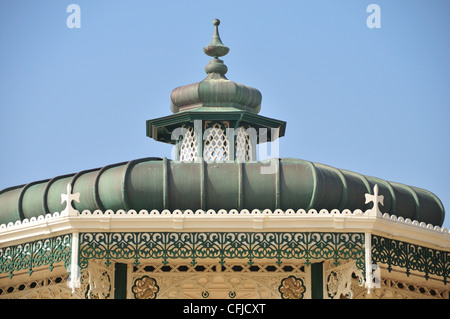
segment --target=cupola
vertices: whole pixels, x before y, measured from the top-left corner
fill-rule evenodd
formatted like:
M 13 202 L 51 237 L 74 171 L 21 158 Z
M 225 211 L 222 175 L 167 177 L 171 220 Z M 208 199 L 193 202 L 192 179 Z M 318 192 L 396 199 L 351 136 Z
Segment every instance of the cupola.
M 162 142 L 176 145 L 176 160 L 187 161 L 197 161 L 201 160 L 218 162 L 227 161 L 256 161 L 256 144 L 272 141 L 285 134 L 286 122 L 258 115 L 261 108 L 262 95 L 258 89 L 229 80 L 225 75 L 228 69 L 221 58 L 231 50 L 222 43 L 218 28 L 221 22 L 217 19 L 213 19 L 214 33 L 211 42 L 203 49 L 204 53 L 212 58 L 205 68 L 206 78 L 199 82 L 175 88 L 172 92 L 170 107 L 174 114 L 168 116 L 147 121 L 147 136 Z

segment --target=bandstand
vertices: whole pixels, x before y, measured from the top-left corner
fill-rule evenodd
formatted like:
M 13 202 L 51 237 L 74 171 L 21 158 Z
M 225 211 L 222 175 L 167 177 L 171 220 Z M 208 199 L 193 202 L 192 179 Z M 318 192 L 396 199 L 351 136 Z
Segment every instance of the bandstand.
M 221 41 L 218 30 L 220 22 L 215 19 L 213 39 L 203 51 L 212 58 L 205 68 L 206 78 L 199 82 L 174 89 L 171 95 L 171 115 L 146 121 L 147 137 L 174 147 L 174 159 L 147 157 L 0 190 L 0 299 L 353 299 L 381 298 L 392 299 L 450 299 L 450 233 L 442 226 L 445 214 L 441 200 L 427 190 L 295 158 L 277 158 L 261 161 L 257 159 L 257 145 L 275 141 L 285 135 L 286 121 L 260 116 L 262 95 L 258 90 L 226 79 L 227 67 L 221 59 L 229 50 Z

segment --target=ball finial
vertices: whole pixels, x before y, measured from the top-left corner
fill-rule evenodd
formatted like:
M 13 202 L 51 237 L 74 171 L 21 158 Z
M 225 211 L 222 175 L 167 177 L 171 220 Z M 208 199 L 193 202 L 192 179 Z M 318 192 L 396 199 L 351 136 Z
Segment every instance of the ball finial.
M 215 26 L 219 26 L 220 24 L 220 20 L 218 19 L 214 19 L 213 22 L 214 27 Z

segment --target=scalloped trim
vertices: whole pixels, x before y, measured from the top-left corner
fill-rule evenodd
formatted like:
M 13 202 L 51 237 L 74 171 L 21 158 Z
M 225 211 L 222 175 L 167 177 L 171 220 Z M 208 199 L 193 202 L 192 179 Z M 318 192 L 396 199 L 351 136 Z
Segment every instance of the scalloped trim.
M 315 217 L 340 216 L 362 215 L 373 216 L 374 214 L 369 210 L 365 212 L 359 209 L 353 211 L 346 209 L 341 211 L 334 209 L 330 211 L 326 209 L 317 210 L 311 209 L 307 211 L 303 209 L 296 210 L 290 209 L 285 211 L 280 209 L 273 210 L 269 209 L 260 210 L 258 209 L 249 210 L 245 209 L 241 210 L 233 209 L 229 210 L 221 209 L 217 211 L 210 209 L 206 211 L 202 210 L 181 210 L 177 209 L 172 211 L 166 209 L 161 211 L 157 210 L 150 210 L 152 211 L 142 210 L 139 211 L 133 210 L 126 211 L 121 209 L 115 212 L 111 210 L 102 211 L 98 210 L 93 211 L 85 210 L 79 213 L 79 217 L 89 217 L 98 216 L 113 217 L 117 216 L 134 218 L 136 216 L 140 217 L 145 216 L 171 216 L 175 217 L 196 216 L 265 216 L 284 216 Z M 52 214 L 40 215 L 40 216 L 0 225 L 0 232 L 26 226 L 32 226 L 50 221 L 57 218 L 67 216 L 67 213 L 56 212 Z M 382 215 L 376 215 L 376 219 L 381 219 L 434 231 L 448 234 L 450 232 L 445 226 L 443 228 L 422 222 L 385 213 Z

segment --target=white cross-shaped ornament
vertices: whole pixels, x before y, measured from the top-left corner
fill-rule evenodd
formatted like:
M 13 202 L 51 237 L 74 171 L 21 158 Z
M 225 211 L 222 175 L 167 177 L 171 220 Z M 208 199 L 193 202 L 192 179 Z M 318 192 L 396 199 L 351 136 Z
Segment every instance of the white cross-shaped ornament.
M 67 185 L 67 194 L 61 194 L 61 204 L 66 201 L 66 205 L 65 209 L 60 213 L 65 214 L 69 216 L 74 216 L 78 215 L 78 211 L 72 207 L 72 201 L 80 202 L 79 201 L 79 199 L 80 193 L 78 193 L 72 194 L 72 188 L 69 182 Z
M 379 208 L 378 204 L 381 203 L 381 205 L 383 205 L 384 197 L 383 195 L 378 195 L 378 186 L 376 183 L 373 190 L 374 195 L 369 194 L 365 194 L 366 201 L 365 202 L 366 204 L 372 202 L 374 204 L 372 209 L 368 210 L 368 212 L 370 212 L 374 213 L 378 216 L 381 216 L 382 214 Z

